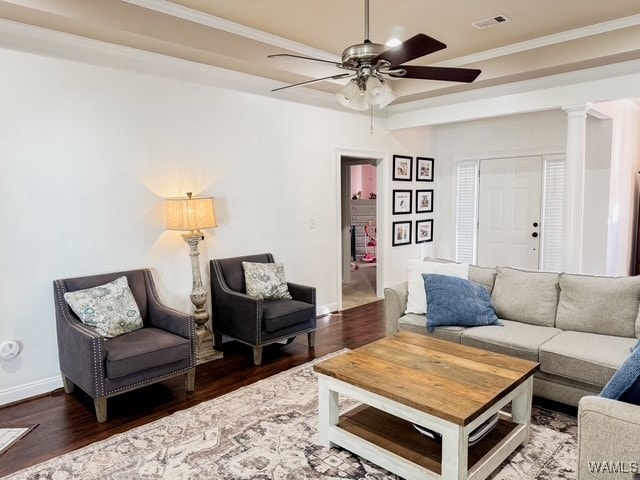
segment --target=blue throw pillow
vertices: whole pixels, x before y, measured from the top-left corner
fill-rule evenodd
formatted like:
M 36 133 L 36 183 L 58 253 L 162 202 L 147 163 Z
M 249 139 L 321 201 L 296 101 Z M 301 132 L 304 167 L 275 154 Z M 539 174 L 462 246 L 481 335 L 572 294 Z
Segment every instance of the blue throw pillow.
M 640 405 L 640 348 L 634 348 L 630 355 L 620 367 L 605 386 L 600 394 L 601 397 L 624 401 L 625 402 Z
M 426 293 L 427 307 L 427 329 L 430 333 L 437 326 L 468 326 L 502 325 L 499 321 L 491 304 L 489 290 L 483 285 L 458 277 L 435 274 L 423 274 Z

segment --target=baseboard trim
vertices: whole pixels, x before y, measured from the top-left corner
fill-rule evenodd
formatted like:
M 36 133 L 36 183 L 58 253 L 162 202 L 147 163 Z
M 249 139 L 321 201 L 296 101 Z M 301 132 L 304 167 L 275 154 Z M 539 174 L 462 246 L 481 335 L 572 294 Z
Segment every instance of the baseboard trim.
M 338 308 L 337 303 L 330 303 L 332 304 L 328 304 L 321 306 L 317 306 L 316 311 L 316 316 L 318 317 L 327 315 L 333 312 L 336 312 Z
M 7 389 L 0 390 L 0 406 L 5 406 L 10 404 L 27 400 L 31 398 L 47 394 L 63 386 L 61 376 L 57 376 Z

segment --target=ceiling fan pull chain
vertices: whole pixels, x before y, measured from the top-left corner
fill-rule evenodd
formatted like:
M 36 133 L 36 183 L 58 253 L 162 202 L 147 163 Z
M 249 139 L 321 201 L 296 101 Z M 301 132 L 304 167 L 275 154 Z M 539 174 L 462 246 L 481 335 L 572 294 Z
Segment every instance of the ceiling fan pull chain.
M 374 131 L 373 124 L 373 105 L 371 105 L 370 108 L 370 133 L 372 136 Z

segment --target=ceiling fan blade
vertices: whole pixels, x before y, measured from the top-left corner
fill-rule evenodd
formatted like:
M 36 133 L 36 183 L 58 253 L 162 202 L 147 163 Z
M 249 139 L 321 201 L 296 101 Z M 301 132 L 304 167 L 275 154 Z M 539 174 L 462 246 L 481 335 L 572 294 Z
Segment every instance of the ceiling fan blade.
M 391 63 L 391 67 L 395 67 L 404 63 L 423 56 L 447 48 L 445 44 L 423 33 L 421 33 L 412 37 L 395 47 L 389 49 L 372 59 L 371 63 L 374 64 L 381 59 Z
M 294 87 L 311 84 L 317 82 L 325 80 L 333 80 L 342 79 L 354 76 L 356 74 L 348 73 L 339 74 L 311 80 L 294 84 L 289 85 L 277 88 L 270 90 L 273 92 L 289 88 Z
M 273 54 L 267 56 L 268 58 L 285 57 L 301 59 L 314 61 L 326 63 L 333 65 L 339 68 L 342 68 L 342 64 L 334 61 L 327 60 L 310 57 L 300 55 L 288 54 Z
M 396 68 L 406 71 L 404 75 L 392 72 L 386 73 L 393 78 L 407 78 L 431 80 L 449 81 L 470 83 L 474 81 L 481 72 L 481 70 L 473 69 L 446 67 L 420 66 L 409 66 L 401 65 Z

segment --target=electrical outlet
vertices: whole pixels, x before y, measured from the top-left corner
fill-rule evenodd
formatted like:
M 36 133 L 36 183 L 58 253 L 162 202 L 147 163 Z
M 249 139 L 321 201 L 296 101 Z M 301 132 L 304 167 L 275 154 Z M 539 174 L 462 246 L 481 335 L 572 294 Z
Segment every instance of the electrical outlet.
M 17 356 L 20 351 L 20 347 L 17 341 L 13 340 L 5 340 L 0 343 L 0 358 L 5 359 L 11 359 Z
M 316 228 L 316 218 L 315 216 L 311 216 L 309 220 L 309 228 L 312 229 Z

